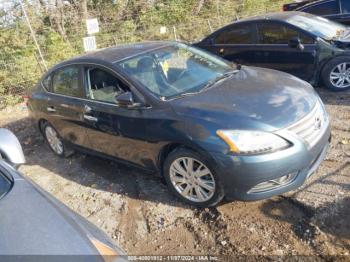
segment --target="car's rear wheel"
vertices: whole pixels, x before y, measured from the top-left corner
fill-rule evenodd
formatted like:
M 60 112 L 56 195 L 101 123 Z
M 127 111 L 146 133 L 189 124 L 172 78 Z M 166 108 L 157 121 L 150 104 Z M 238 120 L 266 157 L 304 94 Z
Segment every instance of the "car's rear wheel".
M 178 197 L 182 200 L 192 205 L 199 207 L 203 207 L 214 206 L 222 200 L 224 196 L 224 190 L 214 170 L 210 168 L 210 165 L 207 160 L 197 153 L 187 149 L 183 148 L 171 152 L 165 161 L 164 166 L 164 176 L 170 190 Z
M 333 91 L 343 91 L 349 89 L 350 89 L 350 57 L 337 57 L 329 62 L 325 67 L 322 72 L 322 79 L 327 88 Z
M 72 150 L 67 150 L 65 145 L 62 139 L 58 133 L 53 126 L 52 127 L 49 123 L 45 122 L 43 125 L 43 133 L 46 140 L 51 150 L 57 155 L 61 157 L 66 157 L 72 154 Z

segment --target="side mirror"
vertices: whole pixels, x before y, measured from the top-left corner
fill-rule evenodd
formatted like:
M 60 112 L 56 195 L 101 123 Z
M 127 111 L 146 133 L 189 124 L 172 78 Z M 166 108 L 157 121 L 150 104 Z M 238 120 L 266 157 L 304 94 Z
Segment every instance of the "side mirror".
M 143 104 L 134 102 L 133 96 L 131 92 L 128 91 L 116 96 L 115 98 L 116 102 L 117 105 L 121 107 L 126 108 L 132 109 L 133 108 L 139 108 Z
M 20 165 L 25 163 L 25 159 L 21 145 L 16 136 L 10 131 L 6 129 L 2 128 L 0 128 L 0 159 L 3 159 L 16 168 Z
M 300 38 L 299 37 L 295 37 L 290 40 L 289 41 L 288 46 L 292 48 L 295 48 L 301 51 L 305 50 L 304 49 L 304 45 L 301 42 Z

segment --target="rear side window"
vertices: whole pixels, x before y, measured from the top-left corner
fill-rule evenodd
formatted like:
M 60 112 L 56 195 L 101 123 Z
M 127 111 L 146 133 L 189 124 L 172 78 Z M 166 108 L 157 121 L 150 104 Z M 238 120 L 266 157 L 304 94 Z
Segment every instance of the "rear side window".
M 82 97 L 83 95 L 82 88 L 80 88 L 79 81 L 79 68 L 76 66 L 69 66 L 58 70 L 54 73 L 52 83 L 52 91 L 55 93 L 60 94 L 77 97 Z
M 51 83 L 52 77 L 53 76 L 49 75 L 42 81 L 42 84 L 46 90 L 50 90 L 51 88 Z
M 334 0 L 331 0 L 320 3 L 316 3 L 300 9 L 299 11 L 305 12 L 317 15 L 326 15 L 335 14 L 339 13 L 339 10 L 338 1 Z
M 251 26 L 247 25 L 242 25 L 238 26 L 235 26 L 228 29 L 219 34 L 215 40 L 216 45 L 217 44 L 251 44 L 253 40 L 253 33 L 251 29 Z
M 305 44 L 313 44 L 314 40 L 310 37 L 306 35 L 288 27 L 278 24 L 267 23 L 263 24 L 259 24 L 258 27 L 258 33 L 259 43 L 262 44 L 288 44 L 291 39 L 296 37 L 300 37 L 302 43 Z

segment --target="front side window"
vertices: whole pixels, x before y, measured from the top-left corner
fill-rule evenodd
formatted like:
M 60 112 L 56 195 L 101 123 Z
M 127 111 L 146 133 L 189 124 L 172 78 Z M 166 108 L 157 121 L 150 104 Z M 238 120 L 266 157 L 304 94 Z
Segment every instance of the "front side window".
M 86 70 L 88 79 L 88 97 L 91 99 L 105 102 L 109 102 L 114 103 L 115 101 L 115 97 L 128 90 L 125 84 L 123 84 L 120 80 L 110 73 L 106 71 L 99 68 L 89 68 Z
M 299 37 L 302 43 L 305 44 L 313 44 L 314 40 L 310 37 L 301 32 L 299 32 L 286 26 L 278 24 L 260 24 L 259 26 L 258 24 L 259 39 L 259 43 L 264 44 L 288 44 L 290 40 L 296 37 Z
M 143 85 L 152 93 L 162 98 L 169 98 L 187 93 L 196 92 L 200 91 L 214 81 L 235 69 L 233 64 L 195 48 L 182 44 L 172 44 L 174 45 L 164 47 L 124 60 L 117 62 L 129 75 Z
M 298 32 L 289 28 L 279 24 L 265 23 L 258 25 L 258 27 L 259 43 L 264 44 L 288 44 L 291 39 L 299 36 Z
M 52 83 L 52 88 L 54 93 L 66 95 L 76 97 L 82 97 L 82 89 L 79 84 L 79 68 L 76 66 L 69 66 L 58 70 L 54 73 Z
M 218 35 L 215 39 L 215 44 L 252 44 L 253 38 L 253 33 L 250 26 L 248 25 L 241 25 L 237 26 L 234 26 L 229 28 L 218 34 Z

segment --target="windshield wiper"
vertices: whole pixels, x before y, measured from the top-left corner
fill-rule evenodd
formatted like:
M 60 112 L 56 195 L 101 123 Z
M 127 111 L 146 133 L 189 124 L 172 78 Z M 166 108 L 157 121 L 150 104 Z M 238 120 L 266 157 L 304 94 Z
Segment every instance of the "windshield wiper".
M 233 75 L 234 74 L 236 74 L 241 69 L 234 69 L 236 70 L 231 70 L 217 77 L 212 80 L 208 81 L 201 89 L 195 92 L 185 92 L 178 95 L 170 98 L 168 99 L 165 97 L 161 97 L 161 100 L 165 101 L 166 100 L 170 100 L 175 99 L 181 97 L 189 96 L 197 94 L 202 92 L 203 91 L 208 89 L 218 82 Z
M 219 76 L 212 80 L 207 83 L 199 92 L 201 92 L 208 89 L 218 82 L 233 75 L 234 74 L 236 74 L 239 70 L 235 69 L 237 70 L 232 70 L 223 74 L 224 75 Z

